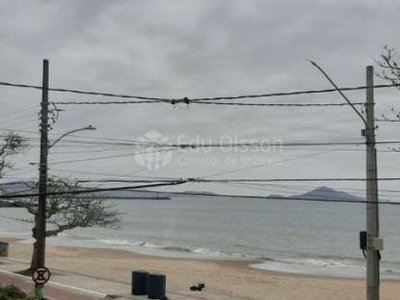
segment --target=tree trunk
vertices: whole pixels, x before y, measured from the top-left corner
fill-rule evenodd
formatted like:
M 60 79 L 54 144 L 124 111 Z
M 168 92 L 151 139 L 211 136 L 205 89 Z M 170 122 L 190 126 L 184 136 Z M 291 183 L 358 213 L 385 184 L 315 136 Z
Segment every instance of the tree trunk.
M 35 270 L 37 267 L 37 245 L 36 241 L 33 245 L 33 248 L 31 262 L 31 270 Z
M 37 267 L 37 235 L 36 220 L 36 216 L 35 218 L 35 225 L 32 229 L 32 237 L 36 240 L 33 245 L 32 257 L 31 262 L 31 271 L 35 270 Z

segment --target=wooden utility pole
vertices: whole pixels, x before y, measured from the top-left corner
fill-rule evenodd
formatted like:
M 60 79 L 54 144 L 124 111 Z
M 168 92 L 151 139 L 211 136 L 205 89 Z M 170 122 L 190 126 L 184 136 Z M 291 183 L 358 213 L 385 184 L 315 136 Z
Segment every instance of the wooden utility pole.
M 42 91 L 41 114 L 41 120 L 40 131 L 41 135 L 40 150 L 39 182 L 38 193 L 39 191 L 38 210 L 36 220 L 37 237 L 36 248 L 36 269 L 45 268 L 45 255 L 46 223 L 46 205 L 47 183 L 47 172 L 48 150 L 48 99 L 49 77 L 49 64 L 48 60 L 43 60 L 43 76 Z M 43 285 L 36 287 L 42 289 Z
M 366 82 L 367 86 L 366 95 L 366 126 L 365 130 L 366 144 L 366 159 L 367 157 L 366 173 L 367 179 L 366 183 L 367 209 L 367 300 L 379 300 L 380 276 L 380 256 L 379 251 L 383 249 L 383 240 L 379 238 L 379 221 L 378 198 L 377 167 L 377 161 L 375 143 L 374 94 L 374 84 L 373 77 L 374 75 L 373 66 L 368 66 L 366 70 Z

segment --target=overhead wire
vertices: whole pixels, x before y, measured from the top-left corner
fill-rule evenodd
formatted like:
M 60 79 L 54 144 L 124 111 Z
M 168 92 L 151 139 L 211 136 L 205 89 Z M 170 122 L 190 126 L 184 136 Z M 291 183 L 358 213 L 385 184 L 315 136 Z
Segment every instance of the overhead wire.
M 186 102 L 187 105 L 192 104 L 214 105 L 235 106 L 245 106 L 268 107 L 333 107 L 348 106 L 349 104 L 345 102 L 341 103 L 255 103 L 233 102 L 223 102 L 211 101 L 194 100 Z M 58 105 L 115 105 L 138 104 L 153 104 L 158 102 L 150 101 L 80 101 L 82 102 L 74 101 L 55 101 L 54 103 Z M 363 105 L 366 103 L 360 102 L 356 102 L 352 105 Z M 171 104 L 169 102 L 160 102 L 164 103 Z M 181 102 L 175 102 L 174 105 Z
M 349 106 L 349 104 L 344 102 L 342 103 L 255 103 L 233 102 L 227 102 L 205 101 L 195 101 L 194 104 L 212 105 L 231 106 L 244 106 L 267 107 L 301 107 L 334 107 Z M 360 102 L 356 102 L 352 104 L 355 105 L 363 105 L 366 103 Z
M 279 189 L 267 187 L 254 184 L 244 183 L 218 183 L 220 184 L 232 186 L 241 188 L 245 188 L 255 190 L 267 191 L 271 193 L 271 192 L 278 193 L 286 193 L 284 194 L 290 193 L 286 190 L 287 191 L 282 191 L 282 189 Z M 333 191 L 327 190 L 323 192 L 324 196 L 329 198 L 332 194 L 334 199 L 335 198 L 346 199 L 349 197 L 346 195 L 341 196 L 337 194 L 337 191 L 333 190 L 331 190 Z M 364 190 L 364 193 L 358 192 L 352 192 L 351 196 L 355 196 L 359 198 L 365 198 L 366 193 Z M 390 195 L 379 193 L 379 197 L 390 198 L 400 198 L 400 195 Z M 308 191 L 310 190 L 308 189 L 302 189 Z M 317 194 L 316 196 L 312 196 L 314 197 L 318 197 Z
M 86 171 L 78 170 L 64 169 L 52 168 L 53 171 L 63 172 L 70 173 L 84 174 L 102 176 L 118 176 L 122 177 L 121 175 L 122 174 L 108 173 L 100 172 Z M 153 178 L 151 179 L 156 180 L 160 179 L 164 180 L 168 179 L 172 181 L 177 180 L 181 179 L 180 178 L 174 177 L 151 176 L 143 176 L 145 175 L 138 176 L 128 175 L 124 175 L 123 177 L 140 178 Z
M 149 184 L 132 186 L 115 187 L 107 188 L 90 188 L 84 189 L 78 190 L 80 189 L 75 189 L 70 191 L 54 192 L 48 192 L 44 195 L 49 196 L 65 195 L 86 194 L 91 193 L 95 193 L 107 191 L 113 191 L 130 190 L 146 188 L 153 187 L 168 186 L 179 185 L 185 183 L 184 179 L 179 181 L 174 181 Z M 20 198 L 24 198 L 37 197 L 44 194 L 36 193 L 32 193 L 30 194 L 12 194 L 0 195 L 0 199 Z
M 237 168 L 231 169 L 224 171 L 217 172 L 201 176 L 201 179 L 213 177 L 223 175 L 237 172 L 252 169 L 263 167 L 271 165 L 271 162 L 268 160 L 267 162 L 250 166 Z M 280 163 L 288 162 L 300 159 L 312 157 L 322 155 L 333 152 L 330 150 L 331 151 L 327 151 L 310 154 L 298 157 L 291 158 L 283 160 L 278 160 L 279 164 Z
M 400 205 L 400 202 L 383 201 L 373 202 L 375 201 L 355 200 L 349 200 L 333 198 L 332 199 L 300 197 L 299 196 L 285 197 L 284 196 L 277 198 L 261 196 L 241 195 L 214 194 L 190 192 L 165 192 L 172 195 L 194 195 L 208 197 L 217 197 L 221 198 L 223 197 L 236 198 L 259 199 L 278 201 L 287 201 L 310 202 L 340 203 L 363 204 L 368 203 L 390 205 Z M 46 196 L 59 195 L 69 195 L 82 194 L 95 193 L 109 191 L 133 190 L 151 187 L 169 186 L 178 185 L 190 182 L 190 180 L 181 180 L 173 182 L 160 182 L 156 183 L 132 186 L 128 186 L 105 188 L 94 188 L 57 192 L 50 192 L 46 193 Z M 24 198 L 28 198 L 40 196 L 42 194 L 36 193 L 32 193 L 30 194 L 10 194 L 0 195 L 0 199 Z
M 123 98 L 143 100 L 158 101 L 168 101 L 171 100 L 167 98 L 149 97 L 130 95 L 120 94 L 101 92 L 95 92 L 78 90 L 74 89 L 54 88 L 48 88 L 49 91 L 58 92 L 69 93 L 80 94 L 100 96 L 111 97 Z M 42 90 L 43 88 L 42 86 L 26 84 L 21 84 L 6 82 L 0 82 L 0 85 L 3 86 L 16 87 Z
M 131 153 L 113 155 L 105 156 L 90 158 L 76 159 L 72 160 L 58 161 L 51 161 L 47 164 L 51 165 L 57 165 L 61 164 L 72 163 L 90 161 L 96 161 L 100 160 L 117 158 L 133 156 L 139 155 L 143 155 L 155 153 L 171 151 L 175 151 L 177 149 L 158 149 L 160 150 L 153 151 L 149 151 L 129 152 Z M 34 164 L 37 165 L 41 165 L 39 164 Z
M 323 181 L 327 182 L 338 181 L 349 181 L 347 182 L 356 181 L 362 182 L 369 181 L 400 181 L 400 177 L 380 177 L 375 179 L 371 179 L 356 177 L 338 177 L 316 178 L 235 178 L 213 179 L 204 179 L 204 177 L 200 177 L 198 178 L 193 178 L 193 181 L 200 182 L 319 182 Z
M 183 195 L 192 196 L 201 196 L 209 198 L 232 198 L 249 199 L 247 200 L 255 199 L 259 200 L 280 201 L 292 201 L 301 203 L 302 202 L 310 202 L 333 203 L 337 203 L 360 204 L 364 204 L 368 203 L 377 204 L 400 206 L 400 202 L 382 201 L 375 202 L 371 201 L 357 200 L 349 200 L 337 199 L 331 198 L 333 199 L 324 199 L 301 197 L 291 196 L 293 197 L 287 197 L 281 196 L 283 197 L 276 198 L 265 196 L 242 195 L 232 194 L 213 194 L 202 192 L 173 192 L 169 191 L 165 193 L 167 193 L 170 195 L 174 195 L 185 196 Z
M 119 94 L 107 92 L 86 91 L 74 89 L 56 88 L 48 88 L 49 91 L 56 92 L 80 94 L 89 95 L 131 99 L 155 101 L 156 102 L 170 102 L 174 104 L 178 102 L 185 102 L 186 100 L 193 101 L 202 101 L 225 100 L 232 100 L 243 99 L 277 97 L 299 95 L 320 94 L 337 92 L 337 88 L 331 89 L 306 90 L 300 91 L 278 92 L 273 93 L 251 94 L 232 96 L 204 97 L 198 97 L 190 98 L 186 97 L 179 99 L 171 97 L 148 97 L 135 95 Z M 35 89 L 42 90 L 44 87 L 37 85 L 23 84 L 1 81 L 0 85 L 4 86 Z M 367 86 L 354 86 L 352 87 L 341 87 L 340 91 L 349 91 L 364 90 L 368 88 Z M 392 83 L 390 84 L 384 84 L 374 85 L 374 88 L 388 88 L 400 86 L 400 84 Z

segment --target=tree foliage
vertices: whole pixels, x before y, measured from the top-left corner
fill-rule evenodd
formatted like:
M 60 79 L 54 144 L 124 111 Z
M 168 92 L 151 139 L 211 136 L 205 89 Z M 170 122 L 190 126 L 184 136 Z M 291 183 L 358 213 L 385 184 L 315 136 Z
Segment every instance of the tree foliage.
M 34 297 L 29 296 L 21 290 L 18 288 L 12 285 L 10 286 L 4 286 L 0 287 L 0 300 L 34 300 Z
M 91 194 L 68 194 L 68 192 L 75 191 L 82 189 L 75 181 L 67 180 L 56 177 L 53 177 L 48 180 L 48 193 L 57 193 L 61 192 L 66 194 L 58 195 L 48 195 L 47 200 L 46 219 L 47 225 L 46 236 L 55 236 L 64 231 L 79 227 L 85 228 L 96 226 L 110 228 L 117 228 L 121 220 L 121 213 L 108 204 L 101 195 Z M 37 216 L 38 210 L 38 196 L 26 199 L 21 199 L 18 205 L 27 209 L 28 212 L 35 217 L 32 219 L 26 219 L 25 221 L 33 222 Z M 35 230 L 32 237 L 36 238 Z
M 383 52 L 378 60 L 376 60 L 377 65 L 381 68 L 381 72 L 377 74 L 381 78 L 389 81 L 393 84 L 400 84 L 400 54 L 396 49 L 385 46 Z M 396 87 L 399 88 L 400 90 L 400 87 Z
M 19 135 L 12 132 L 4 134 L 2 141 L 0 143 L 0 178 L 2 178 L 4 173 L 7 169 L 12 169 L 13 165 L 10 161 L 10 157 L 23 151 L 27 146 L 25 139 Z

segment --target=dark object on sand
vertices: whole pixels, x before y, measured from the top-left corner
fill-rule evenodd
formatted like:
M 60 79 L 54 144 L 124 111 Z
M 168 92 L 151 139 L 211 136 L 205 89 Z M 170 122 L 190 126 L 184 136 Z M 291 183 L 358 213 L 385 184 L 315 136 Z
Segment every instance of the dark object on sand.
M 132 272 L 132 295 L 147 295 L 147 280 L 148 272 L 146 271 L 140 270 L 136 270 Z
M 205 284 L 203 283 L 198 283 L 198 285 L 192 286 L 190 288 L 191 291 L 202 291 L 203 288 L 205 288 Z
M 105 300 L 112 300 L 117 299 L 122 297 L 123 296 L 119 295 L 108 294 L 107 296 L 106 294 Z
M 151 299 L 161 299 L 165 297 L 166 289 L 166 275 L 162 274 L 156 274 L 158 273 L 151 274 L 150 272 L 147 277 L 147 288 L 148 298 Z
M 9 244 L 4 242 L 0 242 L 0 257 L 8 257 L 8 254 Z

